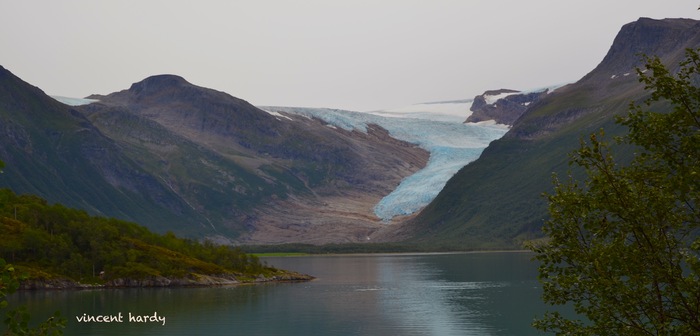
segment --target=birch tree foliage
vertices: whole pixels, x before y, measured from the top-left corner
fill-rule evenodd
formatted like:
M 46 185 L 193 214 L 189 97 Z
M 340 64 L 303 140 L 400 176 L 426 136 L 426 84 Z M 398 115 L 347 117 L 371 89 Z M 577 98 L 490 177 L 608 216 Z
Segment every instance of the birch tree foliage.
M 542 228 L 548 240 L 532 247 L 540 264 L 539 275 L 543 288 L 543 301 L 553 305 L 572 305 L 579 317 L 566 316 L 551 311 L 533 323 L 537 329 L 568 335 L 700 335 L 700 213 L 698 209 L 700 193 L 700 51 L 688 49 L 684 60 L 672 72 L 657 57 L 645 57 L 646 68 L 636 70 L 650 96 L 643 104 L 631 104 L 628 115 L 616 119 L 618 123 L 628 127 L 628 134 L 608 142 L 603 131 L 590 135 L 572 155 L 572 164 L 586 171 L 583 180 L 570 174 L 564 179 L 554 176 L 554 192 L 548 195 L 550 218 Z M 632 159 L 615 158 L 614 153 L 624 158 L 622 151 L 633 151 Z

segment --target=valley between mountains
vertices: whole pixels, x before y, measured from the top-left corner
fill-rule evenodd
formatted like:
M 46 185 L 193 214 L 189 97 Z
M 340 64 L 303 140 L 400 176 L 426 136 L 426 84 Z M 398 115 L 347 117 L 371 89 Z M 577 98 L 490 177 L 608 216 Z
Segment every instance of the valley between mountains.
M 429 203 L 449 177 L 465 164 L 475 159 L 490 141 L 503 135 L 508 127 L 492 125 L 463 125 L 468 102 L 459 104 L 456 110 L 436 114 L 433 108 L 448 104 L 435 103 L 423 108 L 423 117 L 405 116 L 387 111 L 383 115 L 328 109 L 269 107 L 256 108 L 246 102 L 222 93 L 192 85 L 179 76 L 163 75 L 148 78 L 126 90 L 105 96 L 91 95 L 92 103 L 76 107 L 104 134 L 121 144 L 124 152 L 146 169 L 154 169 L 169 188 L 202 214 L 215 230 L 222 224 L 214 224 L 210 218 L 235 214 L 234 218 L 222 218 L 224 227 L 238 234 L 236 238 L 217 232 L 206 237 L 225 243 L 254 244 L 304 243 L 313 244 L 396 241 L 394 230 L 401 221 Z M 210 204 L 204 204 L 190 180 L 211 169 L 215 184 L 201 177 L 198 181 L 220 194 L 222 206 L 214 216 Z M 193 147 L 187 154 L 193 159 L 181 165 L 194 165 L 184 173 L 172 161 L 182 159 L 182 146 L 175 150 L 170 146 L 177 141 Z M 411 186 L 410 178 L 428 170 L 429 177 L 421 178 L 418 185 Z M 228 171 L 233 167 L 249 175 Z M 403 188 L 409 192 L 391 197 Z M 205 152 L 217 159 L 202 158 Z M 149 152 L 150 164 L 142 155 Z M 259 201 L 251 202 L 251 197 L 259 197 Z M 161 134 L 158 140 L 152 134 Z

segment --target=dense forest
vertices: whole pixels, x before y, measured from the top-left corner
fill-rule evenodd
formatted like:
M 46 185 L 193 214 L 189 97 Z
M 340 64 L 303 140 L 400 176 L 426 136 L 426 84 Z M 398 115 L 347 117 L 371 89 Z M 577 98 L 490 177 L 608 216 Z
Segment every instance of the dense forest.
M 178 238 L 173 233 L 157 234 L 139 225 L 115 219 L 92 216 L 84 211 L 68 208 L 59 204 L 50 205 L 45 199 L 31 195 L 17 195 L 8 189 L 0 189 L 0 257 L 15 265 L 32 279 L 68 279 L 84 284 L 102 284 L 115 279 L 143 279 L 156 277 L 177 278 L 195 277 L 201 275 L 235 275 L 238 281 L 251 281 L 262 276 L 270 278 L 287 274 L 283 271 L 268 267 L 259 261 L 256 256 L 246 254 L 237 248 Z

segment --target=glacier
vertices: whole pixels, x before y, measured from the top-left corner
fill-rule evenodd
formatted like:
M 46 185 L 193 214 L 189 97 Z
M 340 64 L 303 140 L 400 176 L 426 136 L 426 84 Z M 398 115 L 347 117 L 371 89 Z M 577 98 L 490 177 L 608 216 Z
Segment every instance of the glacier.
M 498 139 L 508 131 L 509 127 L 492 122 L 472 123 L 462 123 L 470 114 L 471 99 L 417 104 L 399 108 L 367 112 L 361 112 L 324 108 L 284 107 L 261 106 L 260 108 L 278 117 L 282 112 L 322 120 L 330 126 L 341 128 L 349 131 L 356 130 L 367 133 L 367 125 L 375 124 L 385 128 L 394 138 L 418 145 L 430 153 L 429 161 L 425 167 L 412 175 L 403 179 L 396 189 L 379 201 L 374 208 L 375 214 L 383 221 L 389 223 L 393 217 L 413 214 L 429 204 L 438 194 L 450 178 L 461 168 L 478 158 L 491 141 Z
M 100 101 L 95 99 L 81 98 L 75 98 L 60 96 L 49 96 L 52 98 L 66 105 L 73 106 L 78 106 L 90 104 L 96 102 Z

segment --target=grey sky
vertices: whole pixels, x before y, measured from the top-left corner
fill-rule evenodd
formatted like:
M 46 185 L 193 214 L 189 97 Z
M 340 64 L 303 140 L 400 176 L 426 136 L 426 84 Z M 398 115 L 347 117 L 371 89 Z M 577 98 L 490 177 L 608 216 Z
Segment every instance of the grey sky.
M 395 0 L 302 1 L 126 0 L 74 0 L 68 1 L 0 0 L 0 64 L 26 81 L 53 95 L 84 97 L 93 93 L 105 94 L 124 89 L 150 75 L 168 73 L 181 75 L 194 84 L 220 90 L 258 105 L 277 105 L 342 108 L 363 111 L 398 107 L 415 103 L 470 98 L 488 89 L 506 88 L 529 89 L 578 80 L 601 61 L 621 26 L 642 17 L 660 18 L 675 17 L 699 18 L 698 1 L 674 0 L 661 1 L 615 0 L 566 1 L 562 0 L 501 1 Z

